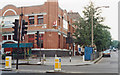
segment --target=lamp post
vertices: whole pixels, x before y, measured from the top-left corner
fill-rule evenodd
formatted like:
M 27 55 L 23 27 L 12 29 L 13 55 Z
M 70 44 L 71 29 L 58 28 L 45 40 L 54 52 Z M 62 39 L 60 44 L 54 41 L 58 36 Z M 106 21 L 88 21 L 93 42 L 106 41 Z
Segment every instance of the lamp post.
M 91 42 L 92 48 L 93 46 L 93 41 L 94 37 L 93 28 L 93 11 L 92 9 L 91 15 L 92 19 L 91 23 L 92 27 L 91 32 L 92 32 L 91 37 L 92 37 Z M 100 6 L 102 7 L 98 7 L 95 9 L 104 8 L 109 8 L 109 6 Z

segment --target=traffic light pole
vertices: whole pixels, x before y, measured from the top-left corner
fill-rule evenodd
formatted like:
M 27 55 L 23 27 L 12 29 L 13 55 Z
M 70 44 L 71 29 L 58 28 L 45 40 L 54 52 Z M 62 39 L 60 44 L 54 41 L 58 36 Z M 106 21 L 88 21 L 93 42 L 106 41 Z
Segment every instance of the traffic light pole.
M 40 63 L 41 61 L 41 33 L 40 35 Z
M 19 50 L 19 49 L 20 37 L 19 39 L 20 35 L 20 28 L 19 26 L 18 38 L 18 43 L 17 54 L 16 66 L 16 69 L 18 69 L 18 65 L 19 57 L 18 59 L 19 53 L 18 54 Z
M 70 63 L 71 61 L 71 54 L 72 56 L 71 51 L 71 46 L 69 42 L 69 46 L 70 54 L 69 52 L 70 56 Z
M 19 54 L 19 52 L 18 54 L 19 50 L 20 38 L 20 30 L 22 25 L 21 21 L 22 23 L 23 14 L 21 13 L 20 17 L 21 15 L 21 20 L 19 25 L 18 28 L 18 43 L 17 54 L 16 67 L 17 70 L 18 68 L 19 56 L 18 58 Z
M 19 50 L 20 37 L 20 24 L 18 27 L 18 43 L 17 54 L 16 67 L 16 69 L 18 69 L 18 65 L 19 59 L 18 60 L 19 52 L 18 54 Z

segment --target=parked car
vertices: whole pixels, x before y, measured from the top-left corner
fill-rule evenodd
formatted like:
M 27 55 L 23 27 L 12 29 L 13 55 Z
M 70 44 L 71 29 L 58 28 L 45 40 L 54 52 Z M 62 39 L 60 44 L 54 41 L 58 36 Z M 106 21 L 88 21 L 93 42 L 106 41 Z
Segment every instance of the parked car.
M 116 49 L 113 49 L 114 52 L 116 52 Z
M 110 50 L 107 50 L 103 51 L 103 57 L 111 57 L 111 54 Z

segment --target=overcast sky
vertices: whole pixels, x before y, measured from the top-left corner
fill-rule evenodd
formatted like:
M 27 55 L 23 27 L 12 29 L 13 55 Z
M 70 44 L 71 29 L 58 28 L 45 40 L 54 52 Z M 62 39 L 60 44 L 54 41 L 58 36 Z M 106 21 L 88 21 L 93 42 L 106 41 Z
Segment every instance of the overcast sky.
M 118 40 L 118 1 L 120 1 L 120 0 L 91 0 L 94 4 L 96 8 L 97 7 L 104 6 L 109 6 L 109 8 L 100 8 L 102 9 L 102 13 L 101 16 L 105 17 L 104 25 L 106 25 L 110 27 L 111 27 L 110 31 L 113 39 L 116 40 Z M 59 5 L 62 9 L 66 9 L 68 12 L 72 10 L 74 12 L 79 12 L 79 13 L 82 17 L 83 15 L 82 11 L 84 10 L 84 6 L 88 5 L 90 1 L 90 0 L 57 0 L 59 1 Z M 44 4 L 45 1 L 48 1 L 46 0 L 0 0 L 0 9 L 1 9 L 5 6 L 9 4 L 12 4 L 18 7 L 23 6 L 39 5 Z

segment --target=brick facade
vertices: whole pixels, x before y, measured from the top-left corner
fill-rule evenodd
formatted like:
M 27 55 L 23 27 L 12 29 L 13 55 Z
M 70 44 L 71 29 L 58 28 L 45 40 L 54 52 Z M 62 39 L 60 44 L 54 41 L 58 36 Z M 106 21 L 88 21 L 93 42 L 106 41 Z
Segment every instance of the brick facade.
M 66 10 L 63 10 L 60 8 L 57 0 L 54 1 L 56 2 L 49 0 L 46 2 L 42 5 L 33 6 L 21 7 L 17 7 L 13 5 L 8 5 L 4 7 L 4 8 L 0 10 L 0 16 L 1 16 L 0 18 L 5 17 L 3 18 L 7 21 L 9 21 L 10 18 L 13 18 L 11 19 L 14 23 L 14 19 L 16 19 L 16 18 L 20 20 L 20 15 L 22 11 L 24 15 L 23 18 L 24 20 L 28 22 L 28 30 L 27 28 L 28 33 L 25 36 L 25 40 L 22 42 L 27 43 L 29 43 L 29 37 L 32 33 L 33 37 L 33 39 L 34 39 L 32 43 L 34 44 L 34 47 L 31 49 L 34 50 L 38 48 L 36 42 L 35 37 L 36 35 L 34 34 L 38 31 L 40 31 L 40 34 L 43 34 L 43 48 L 42 48 L 43 50 L 48 49 L 48 50 L 55 49 L 57 50 L 60 49 L 62 50 L 63 49 L 67 51 L 68 49 L 68 45 L 66 43 L 67 32 L 70 31 L 73 35 L 73 33 L 75 30 L 75 26 L 71 24 L 75 23 L 74 22 L 71 17 L 70 19 Z M 8 35 L 11 35 L 11 39 L 13 34 L 12 31 L 13 31 L 12 26 L 8 25 L 10 26 L 4 25 L 6 26 L 2 26 L 2 33 L 3 31 L 2 35 L 4 39 L 4 37 L 5 36 L 6 34 L 8 39 Z M 17 42 L 13 40 L 14 39 L 8 40 L 9 39 L 5 40 L 3 39 L 4 43 L 3 41 L 3 44 L 9 41 L 11 41 L 15 43 Z M 44 21 L 43 22 L 42 24 L 38 24 L 38 20 L 40 18 L 42 19 L 39 22 L 40 22 Z M 58 23 L 56 25 L 58 26 L 54 26 L 53 27 L 54 23 Z M 34 24 L 33 22 L 31 19 L 32 19 L 34 20 Z M 43 16 L 43 20 L 42 18 Z M 31 24 L 32 22 L 33 24 Z

